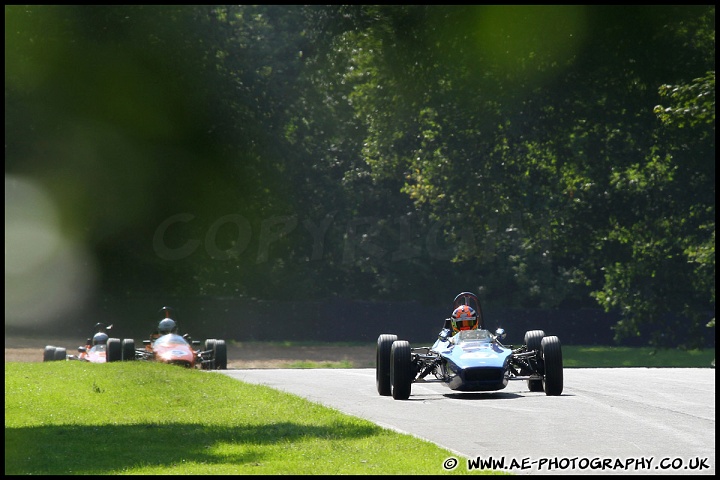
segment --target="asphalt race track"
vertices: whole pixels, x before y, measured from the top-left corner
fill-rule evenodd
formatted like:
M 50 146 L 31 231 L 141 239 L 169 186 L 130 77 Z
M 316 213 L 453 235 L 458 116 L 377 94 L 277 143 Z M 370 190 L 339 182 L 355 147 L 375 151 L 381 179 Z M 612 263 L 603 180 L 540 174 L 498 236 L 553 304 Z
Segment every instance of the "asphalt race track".
M 426 439 L 457 453 L 457 468 L 466 471 L 479 467 L 478 461 L 504 461 L 505 470 L 518 474 L 692 474 L 715 475 L 715 369 L 665 368 L 618 368 L 614 369 L 564 369 L 564 393 L 556 398 L 529 391 L 525 381 L 513 381 L 503 391 L 480 393 L 455 393 L 438 382 L 413 383 L 410 400 L 400 401 L 379 395 L 375 388 L 375 369 L 285 369 L 227 370 L 218 372 L 248 383 L 261 384 L 292 393 L 351 415 L 369 420 L 384 427 Z

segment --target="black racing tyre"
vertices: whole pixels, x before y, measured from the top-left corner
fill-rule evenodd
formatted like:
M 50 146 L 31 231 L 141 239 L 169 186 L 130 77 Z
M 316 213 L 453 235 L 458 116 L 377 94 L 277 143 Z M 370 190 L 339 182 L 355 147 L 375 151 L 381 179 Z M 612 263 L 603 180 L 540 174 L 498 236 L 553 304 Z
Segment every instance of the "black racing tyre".
M 66 348 L 62 347 L 55 347 L 54 354 L 54 360 L 59 361 L 63 361 L 67 359 L 67 355 Z
M 56 347 L 49 345 L 45 347 L 43 354 L 43 362 L 55 361 L 54 355 L 55 357 L 55 349 Z
M 382 396 L 391 396 L 390 370 L 391 345 L 397 340 L 397 335 L 391 334 L 382 334 L 378 337 L 376 353 L 376 384 L 378 393 Z
M 543 387 L 542 379 L 531 379 L 527 380 L 527 382 L 528 387 L 529 391 L 534 392 L 542 392 L 544 388 Z
M 544 368 L 545 372 L 543 378 L 543 385 L 546 395 L 551 396 L 558 396 L 562 394 L 563 388 L 563 365 L 561 345 L 558 337 L 554 336 L 543 337 L 541 347 L 544 363 Z
M 215 343 L 214 348 L 214 352 L 213 356 L 214 360 L 214 368 L 220 370 L 227 370 L 227 351 L 226 344 L 224 340 L 218 339 Z
M 546 333 L 542 330 L 530 330 L 525 333 L 524 342 L 528 350 L 533 350 L 540 351 L 542 339 L 543 339 Z
M 204 345 L 204 351 L 210 351 L 214 354 L 215 350 L 215 346 L 217 341 L 216 339 L 206 339 Z M 207 370 L 215 368 L 214 356 L 212 362 L 201 364 L 201 369 Z M 203 358 L 207 358 L 207 354 L 206 356 Z
M 528 350 L 534 350 L 538 352 L 537 360 L 538 359 L 542 358 L 540 353 L 542 340 L 545 334 L 543 330 L 532 330 L 525 333 L 524 342 Z M 533 379 L 531 380 L 527 380 L 528 389 L 532 392 L 542 392 L 543 388 L 542 379 Z
M 121 340 L 118 338 L 109 338 L 107 342 L 106 353 L 106 362 L 114 362 L 122 360 L 122 349 Z
M 390 381 L 392 388 L 392 395 L 395 400 L 406 400 L 410 397 L 412 383 L 414 379 L 414 374 L 411 353 L 411 348 L 408 341 L 398 340 L 393 343 L 391 348 L 390 373 Z
M 122 361 L 132 361 L 136 360 L 135 345 L 134 339 L 126 339 L 128 338 L 122 340 Z

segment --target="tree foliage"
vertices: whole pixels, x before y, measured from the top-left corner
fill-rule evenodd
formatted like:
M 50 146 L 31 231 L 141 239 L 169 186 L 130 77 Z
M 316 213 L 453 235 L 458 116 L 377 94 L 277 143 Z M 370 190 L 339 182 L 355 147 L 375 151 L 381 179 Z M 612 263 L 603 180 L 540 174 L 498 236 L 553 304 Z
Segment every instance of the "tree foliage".
M 30 175 L 47 188 L 62 208 L 64 229 L 98 258 L 102 292 L 327 299 L 331 297 L 445 302 L 458 291 L 472 289 L 490 306 L 552 309 L 598 306 L 621 313 L 616 338 L 651 334 L 652 344 L 695 346 L 714 309 L 715 169 L 715 34 L 713 6 L 318 6 L 6 6 L 6 173 Z M 153 245 L 163 224 L 163 252 Z

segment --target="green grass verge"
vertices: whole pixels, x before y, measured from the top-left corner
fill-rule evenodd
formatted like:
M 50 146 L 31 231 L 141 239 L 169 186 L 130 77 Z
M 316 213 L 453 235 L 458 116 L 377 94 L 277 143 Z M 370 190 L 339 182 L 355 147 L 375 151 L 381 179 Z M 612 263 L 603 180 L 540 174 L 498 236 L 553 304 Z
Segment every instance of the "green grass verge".
M 468 474 L 462 465 L 448 473 L 441 466 L 453 454 L 428 442 L 387 430 L 374 424 L 263 386 L 251 385 L 214 373 L 143 362 L 97 365 L 78 362 L 25 363 L 7 362 L 5 366 L 5 474 L 372 474 Z M 563 359 L 565 368 L 656 367 L 714 367 L 715 350 L 657 350 L 650 348 L 563 346 Z M 287 368 L 353 368 L 349 362 L 290 362 Z
M 663 349 L 655 349 L 648 347 L 634 348 L 630 347 L 578 346 L 568 346 L 562 345 L 563 367 L 592 368 L 642 367 L 710 368 L 714 367 L 715 349 L 695 350 Z
M 196 475 L 257 474 L 437 474 L 499 473 L 468 471 L 462 464 L 450 472 L 443 470 L 443 462 L 454 454 L 429 442 L 382 428 L 372 423 L 267 387 L 247 384 L 221 374 L 147 362 L 96 364 L 69 361 L 42 363 L 5 362 L 5 475 L 192 474 Z
M 339 369 L 356 368 L 351 361 L 345 360 L 341 361 L 325 361 L 321 362 L 309 361 L 304 361 L 290 362 L 283 366 L 283 368 L 308 369 L 306 368 L 330 368 Z
M 694 368 L 715 368 L 715 349 L 693 350 L 667 349 L 656 349 L 649 347 L 580 346 L 579 346 L 562 345 L 564 368 L 578 368 L 655 367 Z M 302 362 L 289 362 L 281 366 L 285 368 L 367 368 L 369 365 L 353 365 L 351 361 L 323 362 L 304 361 Z M 296 343 L 288 342 L 276 345 L 290 348 L 296 346 Z M 375 344 L 363 344 L 369 348 L 375 348 Z M 328 344 L 307 344 L 313 346 Z

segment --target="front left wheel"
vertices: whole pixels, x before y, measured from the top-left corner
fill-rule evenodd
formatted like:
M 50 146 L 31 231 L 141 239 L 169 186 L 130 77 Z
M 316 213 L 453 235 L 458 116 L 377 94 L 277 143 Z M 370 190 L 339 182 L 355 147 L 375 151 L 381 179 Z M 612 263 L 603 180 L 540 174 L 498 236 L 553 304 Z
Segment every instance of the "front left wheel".
M 549 336 L 542 339 L 541 348 L 543 357 L 544 367 L 543 385 L 546 395 L 551 396 L 558 396 L 562 394 L 563 388 L 563 366 L 561 345 L 558 337 L 554 336 Z

